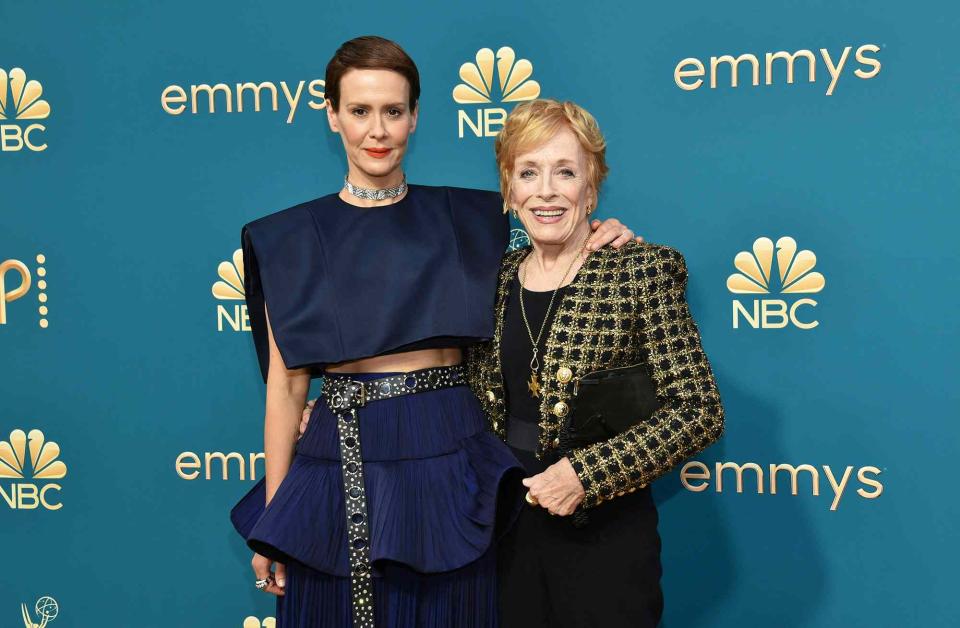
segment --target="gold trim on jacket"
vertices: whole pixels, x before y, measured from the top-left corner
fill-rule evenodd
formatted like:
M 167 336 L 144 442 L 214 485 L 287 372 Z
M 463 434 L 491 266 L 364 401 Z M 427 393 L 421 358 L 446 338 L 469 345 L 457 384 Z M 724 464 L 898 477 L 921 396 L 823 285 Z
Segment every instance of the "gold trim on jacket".
M 540 380 L 542 398 L 538 458 L 556 448 L 577 380 L 588 372 L 646 362 L 650 367 L 662 406 L 647 420 L 607 441 L 574 451 L 570 459 L 586 492 L 583 507 L 587 508 L 644 486 L 717 440 L 723 432 L 723 409 L 710 364 L 702 348 L 699 332 L 684 297 L 688 274 L 683 256 L 670 247 L 632 242 L 619 249 L 606 247 L 590 255 L 561 299 L 546 341 Z M 506 436 L 506 415 L 500 345 L 511 280 L 530 247 L 506 253 L 501 264 L 495 310 L 494 340 L 468 350 L 469 381 L 488 415 L 492 429 L 503 440 Z

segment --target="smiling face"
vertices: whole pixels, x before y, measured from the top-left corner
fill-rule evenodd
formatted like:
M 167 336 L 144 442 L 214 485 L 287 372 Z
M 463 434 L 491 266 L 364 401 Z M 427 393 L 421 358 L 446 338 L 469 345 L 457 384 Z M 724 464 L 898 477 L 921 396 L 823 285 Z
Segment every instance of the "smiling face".
M 564 126 L 547 141 L 534 149 L 518 154 L 514 162 L 510 188 L 510 206 L 516 210 L 525 229 L 535 244 L 550 246 L 568 244 L 572 238 L 582 238 L 590 231 L 587 210 L 596 205 L 596 194 L 588 179 L 586 155 L 575 134 L 568 127 Z
M 398 185 L 402 179 L 402 162 L 407 148 L 409 137 L 415 130 L 417 121 L 417 108 L 411 109 L 409 103 L 409 84 L 401 74 L 390 70 L 374 69 L 353 69 L 346 72 L 340 80 L 339 108 L 334 112 L 331 102 L 327 102 L 328 121 L 332 131 L 340 134 L 348 162 L 348 175 L 351 183 L 363 187 L 382 188 Z

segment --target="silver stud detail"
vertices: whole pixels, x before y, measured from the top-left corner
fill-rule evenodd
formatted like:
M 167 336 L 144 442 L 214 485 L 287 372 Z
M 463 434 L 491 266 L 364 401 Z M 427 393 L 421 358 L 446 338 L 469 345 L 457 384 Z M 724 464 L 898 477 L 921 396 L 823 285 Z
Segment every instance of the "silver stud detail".
M 332 412 L 336 415 L 341 457 L 341 467 L 345 496 L 345 512 L 349 542 L 348 551 L 351 574 L 351 591 L 354 627 L 363 628 L 374 628 L 373 590 L 370 557 L 370 541 L 362 456 L 357 409 L 373 401 L 460 385 L 466 380 L 462 364 L 450 367 L 438 367 L 362 382 L 352 380 L 347 377 L 329 374 L 325 377 L 323 394 Z

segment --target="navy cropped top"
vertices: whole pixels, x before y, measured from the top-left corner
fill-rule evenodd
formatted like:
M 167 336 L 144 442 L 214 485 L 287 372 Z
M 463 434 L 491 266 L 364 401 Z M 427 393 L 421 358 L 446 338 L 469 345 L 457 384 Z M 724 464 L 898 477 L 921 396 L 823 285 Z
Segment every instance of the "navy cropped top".
M 264 382 L 269 368 L 269 348 L 263 307 L 266 302 L 274 338 L 287 369 L 310 367 L 312 377 L 319 377 L 327 364 L 428 347 L 462 346 L 493 337 L 493 307 L 500 261 L 508 242 L 509 226 L 499 193 L 471 189 L 410 185 L 406 196 L 395 204 L 375 207 L 356 207 L 331 194 L 269 215 L 246 224 L 240 233 L 244 264 L 244 286 L 252 334 Z

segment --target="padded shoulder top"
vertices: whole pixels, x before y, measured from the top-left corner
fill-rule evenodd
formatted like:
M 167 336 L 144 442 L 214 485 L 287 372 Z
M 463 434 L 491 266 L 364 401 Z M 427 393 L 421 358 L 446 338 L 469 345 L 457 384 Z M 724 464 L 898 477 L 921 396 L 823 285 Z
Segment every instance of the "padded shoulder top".
M 442 337 L 472 341 L 488 340 L 493 334 L 493 306 L 500 260 L 508 244 L 509 226 L 499 193 L 471 189 L 410 185 L 406 196 L 394 205 L 366 208 L 353 206 L 332 194 L 275 213 L 246 224 L 241 233 L 244 267 L 244 285 L 251 328 L 263 378 L 266 382 L 270 355 L 263 307 L 266 302 L 274 337 L 287 369 L 311 367 L 312 377 L 320 376 L 325 365 L 379 355 L 429 338 Z

